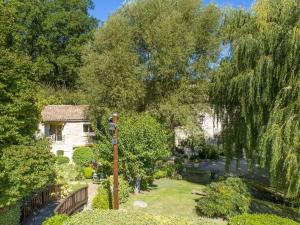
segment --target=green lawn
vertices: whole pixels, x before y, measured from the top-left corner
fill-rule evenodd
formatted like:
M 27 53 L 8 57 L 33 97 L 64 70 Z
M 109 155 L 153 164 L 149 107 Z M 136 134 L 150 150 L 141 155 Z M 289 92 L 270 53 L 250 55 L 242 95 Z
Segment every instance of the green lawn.
M 157 215 L 176 216 L 192 217 L 196 218 L 200 218 L 196 213 L 195 209 L 196 201 L 199 196 L 191 194 L 193 189 L 202 190 L 206 187 L 204 185 L 192 183 L 187 181 L 181 180 L 160 179 L 155 181 L 154 184 L 156 187 L 151 188 L 151 190 L 142 193 L 138 195 L 131 194 L 128 202 L 121 206 L 122 209 L 131 210 L 142 211 L 148 213 Z M 148 204 L 148 208 L 139 208 L 133 206 L 133 202 L 137 200 L 143 201 Z M 220 222 L 221 225 L 225 223 L 221 220 L 214 220 L 214 222 Z

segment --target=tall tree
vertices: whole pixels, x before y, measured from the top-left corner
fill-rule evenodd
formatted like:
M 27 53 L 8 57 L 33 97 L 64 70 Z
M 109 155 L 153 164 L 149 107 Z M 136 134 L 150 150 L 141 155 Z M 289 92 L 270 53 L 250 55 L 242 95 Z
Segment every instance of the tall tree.
M 81 46 L 87 42 L 92 36 L 91 31 L 97 26 L 97 22 L 93 17 L 89 16 L 88 10 L 93 7 L 92 0 L 73 0 L 69 1 L 59 0 L 12 0 L 4 2 L 4 6 L 14 12 L 16 25 L 18 29 L 18 35 L 19 43 L 18 48 L 30 56 L 31 61 L 33 62 L 37 77 L 40 82 L 47 83 L 56 86 L 74 87 L 77 83 L 78 79 L 78 72 L 79 68 L 82 64 L 81 57 Z
M 106 23 L 95 34 L 94 41 L 86 47 L 84 55 L 85 64 L 82 70 L 82 78 L 87 92 L 91 97 L 91 102 L 94 108 L 101 107 L 129 111 L 148 111 L 162 122 L 171 128 L 184 123 L 188 115 L 193 116 L 206 99 L 207 79 L 210 73 L 210 62 L 214 62 L 219 48 L 219 42 L 217 36 L 220 14 L 219 9 L 213 5 L 202 7 L 200 0 L 141 0 L 137 1 L 131 1 L 110 17 Z
M 33 78 L 34 74 L 30 60 L 26 55 L 14 50 L 19 41 L 17 33 L 18 31 L 15 22 L 15 18 L 12 12 L 5 6 L 1 2 L 0 7 L 0 88 L 0 157 L 1 155 L 1 148 L 6 145 L 22 143 L 33 135 L 37 127 L 38 117 L 38 111 L 36 103 L 35 88 L 35 84 Z
M 234 156 L 241 157 L 242 148 L 246 150 L 247 158 L 252 160 L 252 167 L 257 160 L 268 170 L 272 184 L 292 197 L 300 196 L 300 154 L 299 150 L 300 144 L 300 82 L 300 6 L 298 0 L 258 0 L 253 9 L 249 12 L 241 10 L 231 12 L 225 17 L 224 34 L 224 43 L 230 47 L 230 57 L 224 59 L 214 79 L 214 84 L 212 90 L 212 99 L 219 117 L 224 123 L 224 139 L 228 160 Z

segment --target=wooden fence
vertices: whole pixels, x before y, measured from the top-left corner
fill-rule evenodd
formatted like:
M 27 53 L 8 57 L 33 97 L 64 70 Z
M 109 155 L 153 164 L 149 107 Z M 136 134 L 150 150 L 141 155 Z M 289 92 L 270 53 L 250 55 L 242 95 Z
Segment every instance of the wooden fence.
M 86 186 L 74 192 L 69 195 L 55 208 L 54 213 L 57 214 L 62 214 L 71 215 L 83 209 L 83 207 L 87 204 L 88 200 L 88 186 Z
M 51 202 L 58 201 L 61 197 L 61 186 L 57 185 L 52 185 L 36 193 L 24 202 L 21 209 L 21 223 L 25 222 L 28 217 Z

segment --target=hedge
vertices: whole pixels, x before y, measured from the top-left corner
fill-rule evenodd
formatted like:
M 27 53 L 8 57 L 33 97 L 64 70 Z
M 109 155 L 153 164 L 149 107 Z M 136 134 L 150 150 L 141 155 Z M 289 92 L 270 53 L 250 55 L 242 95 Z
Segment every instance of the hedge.
M 220 224 L 220 220 L 215 220 L 200 218 L 196 219 L 181 217 L 173 217 L 159 216 L 148 214 L 136 212 L 132 212 L 120 210 L 87 210 L 73 216 L 67 221 L 63 225 L 81 225 L 85 224 L 102 225 L 146 225 L 215 225 Z
M 44 225 L 62 225 L 70 218 L 66 215 L 56 215 L 54 216 L 49 218 L 41 224 Z
M 229 225 L 299 225 L 300 223 L 299 223 L 287 218 L 283 218 L 275 215 L 269 214 L 245 214 L 237 216 L 231 218 L 229 222 Z
M 91 164 L 91 163 L 94 159 L 94 154 L 92 149 L 88 147 L 78 147 L 80 148 L 76 148 L 73 154 L 73 157 L 72 157 L 75 164 L 79 166 L 87 166 Z
M 19 225 L 21 213 L 20 206 L 20 204 L 17 204 L 17 205 L 5 208 L 0 209 L 0 225 Z

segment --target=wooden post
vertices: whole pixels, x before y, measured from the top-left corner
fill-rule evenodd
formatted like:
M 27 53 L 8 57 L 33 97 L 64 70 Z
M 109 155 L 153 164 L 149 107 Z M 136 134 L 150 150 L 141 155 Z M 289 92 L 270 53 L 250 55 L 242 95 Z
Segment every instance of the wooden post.
M 113 123 L 116 125 L 114 130 L 113 133 L 113 140 L 114 158 L 114 170 L 113 168 L 114 176 L 114 189 L 113 187 L 114 193 L 114 209 L 118 210 L 119 208 L 119 202 L 118 185 L 118 130 L 117 126 L 118 120 L 118 116 L 115 112 L 113 115 Z

